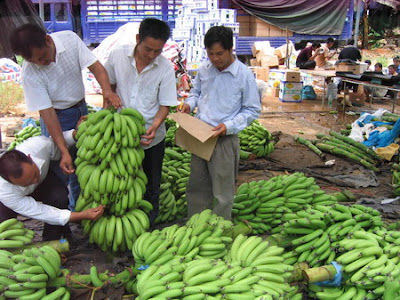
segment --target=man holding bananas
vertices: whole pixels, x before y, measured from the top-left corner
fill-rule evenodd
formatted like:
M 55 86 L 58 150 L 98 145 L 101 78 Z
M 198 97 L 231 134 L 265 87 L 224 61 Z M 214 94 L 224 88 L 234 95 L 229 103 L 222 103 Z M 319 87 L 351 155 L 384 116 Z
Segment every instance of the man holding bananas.
M 141 144 L 145 151 L 145 157 L 142 163 L 143 169 L 148 179 L 144 199 L 152 203 L 153 209 L 149 217 L 152 224 L 158 213 L 161 176 L 165 145 L 164 143 L 166 131 L 164 121 L 169 112 L 169 106 L 177 106 L 176 82 L 173 68 L 170 62 L 164 57 L 160 55 L 166 42 L 170 36 L 170 29 L 167 23 L 153 18 L 143 19 L 139 27 L 139 32 L 136 36 L 136 43 L 125 45 L 120 45 L 113 49 L 104 65 L 108 73 L 112 87 L 122 100 L 123 107 L 134 108 L 140 112 L 146 121 L 146 132 L 141 138 Z
M 84 219 L 95 220 L 99 218 L 103 214 L 104 208 L 101 204 L 98 208 L 91 208 L 81 212 L 72 212 L 67 209 L 69 201 L 67 188 L 61 180 L 49 167 L 51 160 L 59 160 L 61 153 L 51 138 L 43 136 L 37 136 L 28 139 L 16 147 L 16 150 L 11 150 L 4 153 L 0 158 L 0 194 L 2 195 L 0 199 L 0 222 L 11 218 L 15 218 L 18 214 L 40 220 L 45 222 L 43 233 L 43 240 L 56 240 L 70 233 L 69 229 L 68 222 L 77 222 Z M 75 144 L 74 136 L 76 130 L 71 130 L 63 133 L 63 136 L 66 141 L 68 146 Z
M 218 140 L 209 162 L 193 154 L 191 162 L 191 171 L 186 193 L 188 204 L 188 217 L 207 209 L 211 209 L 216 214 L 230 221 L 235 189 L 235 184 L 239 161 L 239 144 L 238 133 L 249 125 L 253 120 L 257 118 L 261 110 L 259 96 L 255 79 L 251 71 L 233 55 L 233 34 L 231 29 L 223 26 L 216 26 L 209 29 L 204 38 L 204 42 L 210 62 L 200 67 L 198 74 L 194 80 L 193 88 L 181 109 L 182 112 L 189 113 L 197 107 L 197 118 L 213 126 L 215 132 L 214 136 L 218 136 Z M 215 198 L 216 204 L 212 205 Z

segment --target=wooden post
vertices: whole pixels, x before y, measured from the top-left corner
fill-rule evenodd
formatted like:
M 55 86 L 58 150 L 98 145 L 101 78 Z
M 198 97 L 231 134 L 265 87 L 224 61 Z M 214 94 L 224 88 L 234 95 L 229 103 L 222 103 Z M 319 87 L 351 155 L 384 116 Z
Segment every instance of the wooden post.
M 332 265 L 325 265 L 327 266 L 323 266 L 316 268 L 307 269 L 302 271 L 304 279 L 305 279 L 308 284 L 329 280 L 332 280 L 335 276 L 337 272 L 336 273 L 336 268 Z

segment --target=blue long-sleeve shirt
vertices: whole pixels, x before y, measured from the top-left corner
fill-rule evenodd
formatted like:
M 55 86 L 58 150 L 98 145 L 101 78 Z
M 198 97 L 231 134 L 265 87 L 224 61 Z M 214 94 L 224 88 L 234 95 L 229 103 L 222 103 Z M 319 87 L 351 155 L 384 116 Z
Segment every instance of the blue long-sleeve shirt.
M 252 121 L 258 117 L 261 110 L 260 100 L 255 79 L 253 74 L 242 62 L 236 60 L 227 68 L 221 72 L 210 63 L 201 66 L 194 80 L 192 89 L 189 96 L 186 100 L 192 111 L 197 107 L 198 108 L 196 117 L 214 127 L 223 122 L 227 128 L 227 135 L 233 134 L 237 134 L 249 125 Z

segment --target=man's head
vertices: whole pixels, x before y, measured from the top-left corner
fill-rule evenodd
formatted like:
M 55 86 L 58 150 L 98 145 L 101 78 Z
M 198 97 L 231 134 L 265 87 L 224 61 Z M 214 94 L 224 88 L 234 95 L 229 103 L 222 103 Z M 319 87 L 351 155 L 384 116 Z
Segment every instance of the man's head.
M 4 153 L 0 158 L 0 176 L 7 181 L 11 183 L 16 185 L 25 187 L 39 182 L 40 178 L 40 172 L 37 166 L 30 157 L 21 152 L 17 150 L 11 150 Z
M 334 46 L 335 40 L 331 37 L 329 37 L 326 42 L 326 44 L 328 48 L 329 49 L 330 49 Z
M 319 42 L 313 42 L 311 48 L 312 46 L 312 50 L 314 51 L 322 46 L 321 45 Z
M 136 36 L 136 40 L 135 57 L 147 65 L 151 63 L 154 59 L 160 55 L 166 42 L 170 36 L 170 29 L 167 23 L 157 19 L 153 18 L 144 19 L 140 24 L 139 32 Z
M 48 65 L 55 60 L 56 51 L 54 43 L 51 37 L 46 34 L 45 30 L 41 27 L 37 25 L 33 24 L 25 24 L 15 29 L 10 36 L 10 42 L 12 49 L 14 53 L 21 56 L 28 61 L 38 65 Z
M 388 73 L 391 75 L 393 75 L 397 73 L 396 70 L 397 69 L 395 65 L 389 65 L 388 68 Z
M 399 66 L 400 64 L 400 57 L 399 56 L 395 56 L 393 59 L 393 63 L 395 66 Z
M 378 72 L 382 72 L 383 67 L 381 63 L 376 63 L 374 66 L 375 71 Z
M 368 59 L 364 61 L 368 66 L 368 67 L 371 66 L 372 63 L 371 60 Z
M 353 46 L 354 44 L 354 39 L 348 39 L 347 41 L 347 45 L 349 45 Z
M 229 65 L 233 63 L 234 59 L 232 52 L 233 52 L 233 33 L 231 29 L 227 27 L 221 26 L 214 26 L 209 29 L 206 34 L 204 38 L 204 45 L 205 45 L 208 57 L 213 65 L 220 71 L 226 69 Z

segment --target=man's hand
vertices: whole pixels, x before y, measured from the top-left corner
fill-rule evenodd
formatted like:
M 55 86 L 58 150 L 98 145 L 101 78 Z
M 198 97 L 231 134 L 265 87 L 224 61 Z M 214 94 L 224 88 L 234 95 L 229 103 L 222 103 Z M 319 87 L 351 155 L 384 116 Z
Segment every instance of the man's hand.
M 107 108 L 111 106 L 115 107 L 117 109 L 122 107 L 122 102 L 120 98 L 117 94 L 110 90 L 103 90 L 104 108 Z
M 226 135 L 227 129 L 224 123 L 220 123 L 220 124 L 213 128 L 212 130 L 216 132 L 213 135 L 213 137 L 220 136 L 218 135 L 224 136 Z
M 66 153 L 62 154 L 60 162 L 60 167 L 64 173 L 69 175 L 74 173 L 75 170 L 73 164 L 72 158 L 69 152 L 64 152 Z
M 85 219 L 92 220 L 96 220 L 100 218 L 103 215 L 104 211 L 104 205 L 101 205 L 96 208 L 89 208 L 82 212 L 84 212 L 86 216 Z
M 141 136 L 141 139 L 145 139 L 140 141 L 141 145 L 145 146 L 150 145 L 150 143 L 154 140 L 156 133 L 157 128 L 153 125 L 146 130 L 146 134 Z
M 181 107 L 179 105 L 177 110 L 180 112 L 185 113 L 190 113 L 190 106 L 188 104 L 184 103 L 183 104 Z

